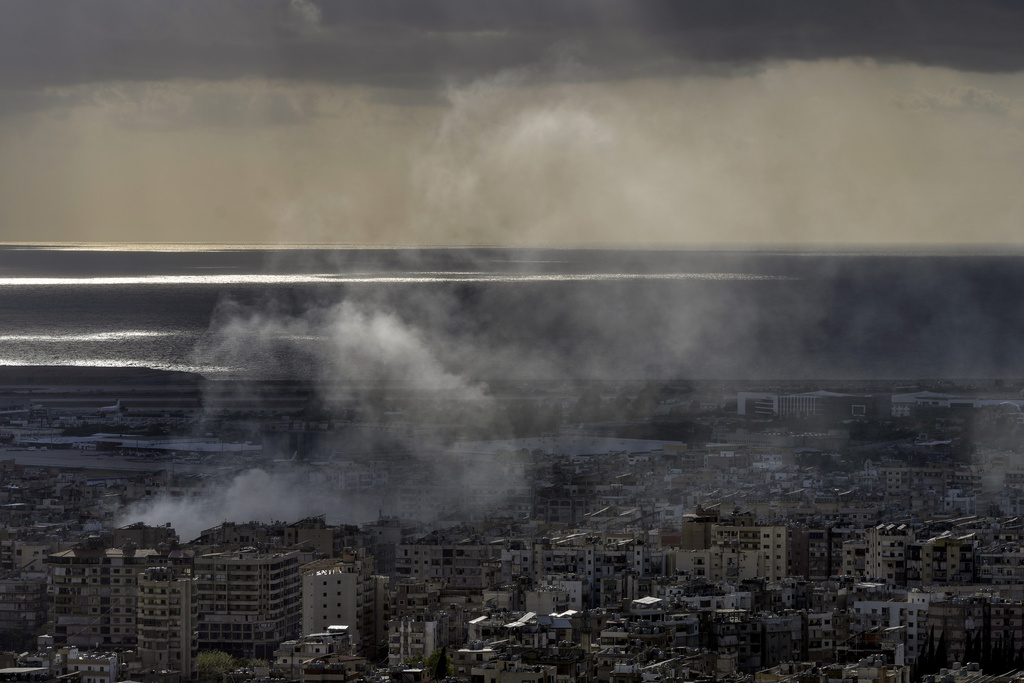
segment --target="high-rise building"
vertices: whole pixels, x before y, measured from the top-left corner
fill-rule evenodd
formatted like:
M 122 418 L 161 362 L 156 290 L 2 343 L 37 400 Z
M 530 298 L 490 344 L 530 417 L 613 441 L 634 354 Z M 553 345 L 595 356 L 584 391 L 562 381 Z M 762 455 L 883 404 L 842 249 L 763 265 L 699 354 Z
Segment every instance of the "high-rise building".
M 374 628 L 374 584 L 372 580 L 373 558 L 361 557 L 354 553 L 344 553 L 341 557 L 318 561 L 302 566 L 302 631 L 304 635 L 326 632 L 329 626 L 345 625 L 350 627 L 356 651 L 364 654 L 377 638 Z
M 33 632 L 47 621 L 47 604 L 46 579 L 45 575 L 30 574 L 26 572 L 19 572 L 0 579 L 0 630 L 28 632 Z
M 138 652 L 144 669 L 168 670 L 177 671 L 187 678 L 194 678 L 197 673 L 198 640 L 196 634 L 198 615 L 194 580 L 190 567 L 151 567 L 138 576 L 137 622 L 138 638 Z
M 225 651 L 235 656 L 271 660 L 278 643 L 298 636 L 301 618 L 301 587 L 298 552 L 266 554 L 251 550 L 244 550 L 203 555 L 195 559 L 196 592 L 199 612 L 198 637 L 200 650 L 214 649 Z
M 114 646 L 134 646 L 136 642 L 136 615 L 137 575 L 147 567 L 161 565 L 167 558 L 154 549 L 116 548 L 104 548 L 96 542 L 50 555 L 47 560 L 51 573 L 53 588 L 53 615 L 55 644 L 102 650 Z

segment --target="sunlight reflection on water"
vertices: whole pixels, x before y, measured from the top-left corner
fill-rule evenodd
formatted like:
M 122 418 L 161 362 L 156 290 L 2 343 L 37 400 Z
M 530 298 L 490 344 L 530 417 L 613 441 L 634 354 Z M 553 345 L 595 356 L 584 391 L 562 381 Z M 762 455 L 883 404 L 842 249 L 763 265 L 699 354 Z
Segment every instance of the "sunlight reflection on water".
M 583 282 L 681 280 L 737 281 L 792 280 L 790 277 L 743 273 L 592 273 L 570 274 L 521 274 L 443 273 L 416 276 L 400 275 L 274 274 L 169 275 L 106 277 L 0 277 L 0 287 L 37 286 L 153 285 L 184 285 L 311 284 L 388 283 L 405 284 L 460 282 L 498 282 L 505 283 L 528 282 Z
M 145 338 L 154 338 L 174 336 L 180 333 L 172 332 L 137 330 L 124 330 L 115 332 L 105 332 L 78 334 L 38 334 L 34 333 L 22 334 L 0 334 L 0 342 L 30 342 L 41 343 L 90 342 L 102 342 L 121 341 Z

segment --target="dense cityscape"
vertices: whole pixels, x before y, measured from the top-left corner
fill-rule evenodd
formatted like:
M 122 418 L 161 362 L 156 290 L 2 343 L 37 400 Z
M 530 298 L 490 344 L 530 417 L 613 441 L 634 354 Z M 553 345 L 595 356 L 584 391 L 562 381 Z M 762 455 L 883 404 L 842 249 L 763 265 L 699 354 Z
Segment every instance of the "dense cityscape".
M 1024 683 L 1024 3 L 1005 0 L 215 0 L 0 0 L 0 683 Z
M 0 629 L 5 679 L 38 681 L 74 675 L 85 683 L 211 681 L 457 680 L 530 682 L 698 680 L 909 683 L 915 681 L 1013 680 L 1024 667 L 1024 524 L 1024 415 L 1020 387 L 1005 381 L 753 382 L 730 381 L 493 383 L 472 396 L 429 395 L 397 386 L 328 387 L 297 382 L 215 383 L 187 373 L 7 367 L 0 388 L 0 522 Z

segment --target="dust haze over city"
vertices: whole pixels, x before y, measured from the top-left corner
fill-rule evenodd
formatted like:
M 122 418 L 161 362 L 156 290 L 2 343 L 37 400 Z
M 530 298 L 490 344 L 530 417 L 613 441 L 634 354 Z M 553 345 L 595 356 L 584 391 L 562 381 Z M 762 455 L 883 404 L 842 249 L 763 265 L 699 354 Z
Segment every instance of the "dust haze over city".
M 104 670 L 104 681 L 329 680 L 609 681 L 682 680 L 920 681 L 1017 678 L 1024 669 L 1024 549 L 1018 515 L 1024 514 L 1024 198 L 1024 9 L 1008 2 L 710 2 L 313 0 L 12 2 L 0 6 L 0 582 L 0 679 L 40 681 Z M 182 609 L 160 614 L 168 590 Z M 277 578 L 250 584 L 252 566 Z

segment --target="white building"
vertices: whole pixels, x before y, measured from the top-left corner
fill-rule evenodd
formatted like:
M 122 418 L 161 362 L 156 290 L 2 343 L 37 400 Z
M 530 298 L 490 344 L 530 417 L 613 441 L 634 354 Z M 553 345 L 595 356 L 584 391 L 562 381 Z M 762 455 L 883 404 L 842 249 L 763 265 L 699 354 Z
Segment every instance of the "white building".
M 325 633 L 332 626 L 347 625 L 352 636 L 353 645 L 361 653 L 374 638 L 374 596 L 372 576 L 373 562 L 371 558 L 361 558 L 352 553 L 347 553 L 340 558 L 313 562 L 302 567 L 302 623 L 301 630 L 302 634 Z
M 274 653 L 275 666 L 284 672 L 289 680 L 297 680 L 301 678 L 304 666 L 309 661 L 332 654 L 345 654 L 351 649 L 350 630 L 346 627 L 338 627 L 328 632 L 305 635 L 295 640 L 289 640 L 282 643 Z
M 68 658 L 67 667 L 69 673 L 80 672 L 81 683 L 116 683 L 119 668 L 117 655 L 113 653 L 97 653 L 91 652 L 81 653 L 75 648 L 71 648 Z

